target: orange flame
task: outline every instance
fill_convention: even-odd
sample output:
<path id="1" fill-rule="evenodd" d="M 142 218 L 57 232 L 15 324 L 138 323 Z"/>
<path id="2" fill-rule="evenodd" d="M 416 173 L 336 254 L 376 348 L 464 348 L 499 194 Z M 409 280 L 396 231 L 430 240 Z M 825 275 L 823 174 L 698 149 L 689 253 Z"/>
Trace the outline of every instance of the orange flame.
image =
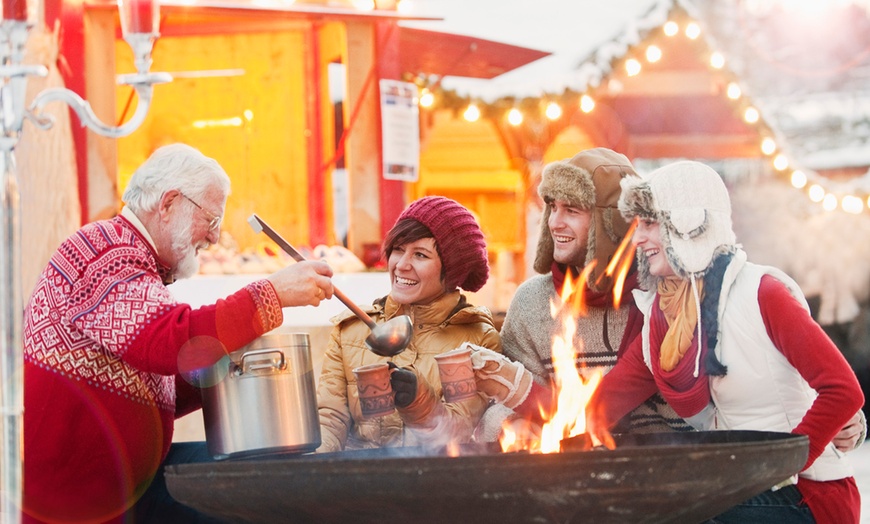
<path id="1" fill-rule="evenodd" d="M 611 260 L 605 270 L 606 276 L 615 276 L 614 284 L 612 289 L 614 301 L 613 302 L 616 309 L 620 308 L 622 294 L 626 277 L 634 259 L 636 247 L 632 241 L 633 234 L 637 226 L 638 220 L 636 217 L 631 223 L 623 239 L 617 248 Z"/>
<path id="2" fill-rule="evenodd" d="M 447 456 L 452 457 L 456 457 L 460 456 L 461 452 L 461 448 L 459 443 L 455 440 L 451 440 L 446 447 L 446 452 Z"/>
<path id="3" fill-rule="evenodd" d="M 586 266 L 575 281 L 568 275 L 563 285 L 559 300 L 551 303 L 551 316 L 561 321 L 561 332 L 554 337 L 551 354 L 554 371 L 554 407 L 552 413 L 541 413 L 545 422 L 538 434 L 527 421 L 525 428 L 515 421 L 506 423 L 502 430 L 501 446 L 503 451 L 528 450 L 532 452 L 551 453 L 560 452 L 563 439 L 584 433 L 586 429 L 585 407 L 604 374 L 599 370 L 578 370 L 576 363 L 578 351 L 582 351 L 582 339 L 575 348 L 576 318 L 587 313 L 582 291 L 585 287 L 594 264 Z M 594 439 L 594 444 L 601 444 Z"/>
<path id="4" fill-rule="evenodd" d="M 531 452 L 540 452 L 540 440 L 532 437 L 540 432 L 540 428 L 535 428 L 532 423 L 526 420 L 520 419 L 518 420 L 506 421 L 503 426 L 500 441 L 501 448 L 503 452 L 509 452 L 527 450 Z"/>
<path id="5" fill-rule="evenodd" d="M 585 316 L 587 312 L 587 306 L 585 300 L 585 294 L 583 291 L 588 281 L 590 274 L 597 263 L 594 259 L 584 268 L 576 280 L 572 279 L 569 271 L 566 275 L 560 294 L 562 300 L 562 304 L 551 304 L 551 314 L 555 317 L 559 311 L 569 305 L 570 312 L 574 317 Z"/>

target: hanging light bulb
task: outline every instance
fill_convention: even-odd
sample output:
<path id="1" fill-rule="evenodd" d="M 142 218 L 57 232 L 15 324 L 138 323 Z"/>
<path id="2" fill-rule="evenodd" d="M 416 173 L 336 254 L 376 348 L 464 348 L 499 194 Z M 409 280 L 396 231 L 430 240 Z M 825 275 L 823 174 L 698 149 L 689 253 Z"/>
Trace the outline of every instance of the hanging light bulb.
<path id="1" fill-rule="evenodd" d="M 768 155 L 773 154 L 776 150 L 776 142 L 770 137 L 765 137 L 762 141 L 761 146 L 761 150 L 763 154 Z"/>
<path id="2" fill-rule="evenodd" d="M 710 65 L 715 69 L 722 69 L 725 64 L 725 59 L 723 55 L 718 52 L 713 52 L 710 58 Z"/>
<path id="3" fill-rule="evenodd" d="M 642 67 L 639 61 L 633 58 L 629 58 L 625 63 L 625 67 L 626 71 L 629 76 L 635 76 L 641 72 Z"/>
<path id="4" fill-rule="evenodd" d="M 507 119 L 510 124 L 514 126 L 519 126 L 523 121 L 523 115 L 521 111 L 516 108 L 512 108 L 508 113 Z"/>
<path id="5" fill-rule="evenodd" d="M 727 95 L 729 99 L 735 100 L 739 99 L 742 94 L 741 88 L 734 82 L 730 82 L 727 87 Z"/>
<path id="6" fill-rule="evenodd" d="M 788 168 L 789 163 L 788 158 L 784 154 L 780 154 L 775 157 L 773 162 L 774 168 L 779 171 L 783 171 Z"/>
<path id="7" fill-rule="evenodd" d="M 419 103 L 421 107 L 428 108 L 433 106 L 435 98 L 434 95 L 428 88 L 424 88 L 421 94 Z"/>
<path id="8" fill-rule="evenodd" d="M 748 123 L 752 124 L 758 122 L 760 116 L 758 110 L 750 105 L 744 112 L 744 120 Z"/>
<path id="9" fill-rule="evenodd" d="M 562 114 L 562 110 L 560 106 L 555 102 L 550 101 L 545 110 L 546 116 L 551 120 L 556 120 L 560 118 Z"/>
<path id="10" fill-rule="evenodd" d="M 645 56 L 648 62 L 653 63 L 659 61 L 662 57 L 662 51 L 659 47 L 654 45 L 650 45 L 646 50 Z"/>
<path id="11" fill-rule="evenodd" d="M 663 29 L 666 36 L 671 37 L 675 35 L 679 32 L 679 27 L 677 23 L 673 21 L 667 21 L 664 26 Z"/>
<path id="12" fill-rule="evenodd" d="M 700 26 L 695 22 L 690 22 L 686 27 L 685 34 L 689 39 L 693 40 L 699 37 L 701 32 Z"/>
<path id="13" fill-rule="evenodd" d="M 824 199 L 826 191 L 822 187 L 817 184 L 812 184 L 808 190 L 809 198 L 814 202 L 820 202 Z"/>
<path id="14" fill-rule="evenodd" d="M 842 209 L 846 212 L 854 214 L 859 214 L 863 211 L 864 207 L 864 203 L 862 199 L 857 197 L 853 195 L 847 195 L 842 198 L 840 204 Z"/>
<path id="15" fill-rule="evenodd" d="M 374 0 L 353 0 L 353 6 L 357 9 L 361 11 L 371 11 L 375 9 L 375 4 Z"/>
<path id="16" fill-rule="evenodd" d="M 806 174 L 799 170 L 795 170 L 791 176 L 791 183 L 795 188 L 800 189 L 806 186 L 807 182 Z"/>
<path id="17" fill-rule="evenodd" d="M 838 206 L 838 200 L 835 194 L 828 193 L 824 198 L 822 204 L 823 208 L 827 211 L 831 211 L 835 210 Z"/>
<path id="18" fill-rule="evenodd" d="M 584 94 L 580 100 L 580 106 L 581 110 L 585 113 L 590 113 L 595 107 L 595 102 L 593 98 L 588 95 Z"/>
<path id="19" fill-rule="evenodd" d="M 468 106 L 463 114 L 463 116 L 467 121 L 471 122 L 475 122 L 479 119 L 481 115 L 479 107 L 475 103 L 471 102 Z"/>

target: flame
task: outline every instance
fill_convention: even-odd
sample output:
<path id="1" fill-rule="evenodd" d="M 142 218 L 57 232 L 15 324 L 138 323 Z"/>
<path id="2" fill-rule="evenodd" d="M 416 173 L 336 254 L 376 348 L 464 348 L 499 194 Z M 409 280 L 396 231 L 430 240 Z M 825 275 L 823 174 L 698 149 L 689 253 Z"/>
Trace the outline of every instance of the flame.
<path id="1" fill-rule="evenodd" d="M 461 452 L 461 448 L 459 443 L 455 440 L 451 440 L 446 446 L 446 452 L 447 456 L 452 457 L 456 457 L 460 456 Z"/>
<path id="2" fill-rule="evenodd" d="M 631 240 L 638 223 L 638 218 L 635 217 L 620 244 L 617 248 L 611 260 L 605 270 L 607 276 L 615 276 L 613 287 L 613 302 L 616 309 L 620 308 L 622 294 L 626 277 L 634 259 L 636 247 Z"/>
<path id="3" fill-rule="evenodd" d="M 581 316 L 585 316 L 587 312 L 587 306 L 585 302 L 585 295 L 583 292 L 590 275 L 596 264 L 595 259 L 582 270 L 576 280 L 572 279 L 569 272 L 566 274 L 560 294 L 562 300 L 562 304 L 551 303 L 551 314 L 555 317 L 567 306 L 574 317 Z"/>
<path id="4" fill-rule="evenodd" d="M 575 348 L 576 318 L 586 313 L 583 290 L 594 266 L 594 262 L 585 267 L 576 280 L 567 275 L 559 299 L 551 302 L 551 315 L 561 322 L 561 332 L 554 336 L 551 354 L 554 371 L 554 407 L 552 413 L 541 412 L 544 423 L 539 432 L 527 421 L 509 421 L 503 427 L 500 442 L 503 451 L 527 450 L 531 452 L 549 453 L 560 452 L 562 439 L 582 434 L 586 431 L 585 408 L 603 376 L 600 370 L 578 370 L 576 363 L 578 351 L 582 351 L 583 346 L 582 339 Z M 601 444 L 594 437 L 593 444 Z M 624 270 L 630 266 L 630 259 Z M 619 252 L 625 252 L 624 246 Z"/>
<path id="5" fill-rule="evenodd" d="M 503 452 L 510 452 L 526 450 L 533 452 L 540 452 L 540 440 L 536 438 L 529 438 L 540 433 L 540 428 L 533 427 L 532 422 L 522 419 L 507 421 L 503 425 L 500 443 Z"/>
<path id="6" fill-rule="evenodd" d="M 585 380 L 578 371 L 575 364 L 577 353 L 573 345 L 576 323 L 571 315 L 563 315 L 562 333 L 554 338 L 551 355 L 554 369 L 554 380 L 556 396 L 556 410 L 542 427 L 541 436 L 541 453 L 559 452 L 562 439 L 585 432 L 585 407 L 600 379 L 600 375 Z M 582 340 L 579 348 L 582 351 Z"/>

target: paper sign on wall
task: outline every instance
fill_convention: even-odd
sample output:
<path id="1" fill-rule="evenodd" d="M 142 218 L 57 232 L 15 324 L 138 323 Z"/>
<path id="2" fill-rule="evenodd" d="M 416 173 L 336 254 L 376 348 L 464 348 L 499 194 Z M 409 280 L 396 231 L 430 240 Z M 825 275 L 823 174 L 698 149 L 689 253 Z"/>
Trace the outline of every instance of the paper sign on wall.
<path id="1" fill-rule="evenodd" d="M 392 80 L 380 79 L 383 174 L 385 179 L 413 182 L 418 181 L 419 165 L 419 120 L 418 93 L 416 84 Z"/>

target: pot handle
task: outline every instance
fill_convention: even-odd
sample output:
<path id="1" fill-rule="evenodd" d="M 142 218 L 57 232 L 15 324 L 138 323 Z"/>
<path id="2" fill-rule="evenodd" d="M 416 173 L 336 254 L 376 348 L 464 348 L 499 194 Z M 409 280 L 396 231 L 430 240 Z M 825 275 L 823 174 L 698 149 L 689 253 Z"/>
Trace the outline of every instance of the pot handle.
<path id="1" fill-rule="evenodd" d="M 240 359 L 239 366 L 243 373 L 262 369 L 273 368 L 277 369 L 279 371 L 283 371 L 286 367 L 284 354 L 281 350 L 275 349 L 262 349 L 260 350 L 255 350 L 244 353 Z M 245 359 L 250 356 L 262 355 L 271 353 L 276 353 L 280 355 L 280 361 L 277 366 L 273 365 L 271 361 L 267 364 L 252 364 L 246 367 L 245 363 Z"/>

